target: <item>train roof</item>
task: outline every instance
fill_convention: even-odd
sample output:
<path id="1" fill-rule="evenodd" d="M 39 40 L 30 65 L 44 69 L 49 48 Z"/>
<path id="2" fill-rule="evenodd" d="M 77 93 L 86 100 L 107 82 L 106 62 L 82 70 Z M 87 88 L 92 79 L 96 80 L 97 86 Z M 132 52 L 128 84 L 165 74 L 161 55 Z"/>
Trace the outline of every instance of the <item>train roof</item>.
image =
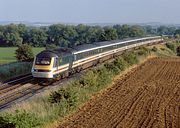
<path id="1" fill-rule="evenodd" d="M 71 49 L 73 49 L 73 52 L 84 50 L 93 48 L 98 47 L 94 44 L 83 44 L 81 45 L 75 46 Z"/>
<path id="2" fill-rule="evenodd" d="M 121 40 L 104 41 L 100 42 L 95 42 L 91 44 L 85 44 L 73 47 L 75 48 L 72 49 L 74 49 L 73 53 L 76 54 L 87 51 L 91 50 L 95 50 L 96 49 L 105 47 L 117 44 L 121 44 L 129 42 L 141 40 L 148 39 L 158 38 L 161 36 L 156 36 L 152 37 L 148 37 L 136 38 L 138 37 L 134 38 L 128 38 Z"/>
<path id="3" fill-rule="evenodd" d="M 121 44 L 129 42 L 136 41 L 140 40 L 147 39 L 159 38 L 161 36 L 153 36 L 155 37 L 151 37 L 135 38 L 128 38 L 121 40 L 104 41 L 100 42 L 96 42 L 89 44 L 84 44 L 72 47 L 73 48 L 60 48 L 52 50 L 45 50 L 38 54 L 37 57 L 44 56 L 49 57 L 64 56 L 68 56 L 74 54 L 76 54 L 92 50 L 95 50 L 96 49 L 105 47 L 117 44 Z"/>
<path id="4" fill-rule="evenodd" d="M 123 44 L 125 40 L 126 41 L 130 40 L 130 39 L 129 37 L 128 39 L 120 40 L 105 41 L 90 43 L 92 44 L 84 44 L 76 46 L 75 46 L 71 49 L 75 50 L 72 52 L 76 52 L 88 49 L 97 48 L 97 47 L 109 45 L 118 43 L 122 42 Z M 131 41 L 133 39 L 140 39 L 138 38 L 131 38 Z"/>
<path id="5" fill-rule="evenodd" d="M 72 54 L 72 49 L 66 48 L 57 48 L 59 49 L 49 50 L 45 50 L 41 52 L 36 56 L 40 58 L 43 57 L 47 58 L 46 57 L 48 58 L 55 57 L 67 56 Z"/>

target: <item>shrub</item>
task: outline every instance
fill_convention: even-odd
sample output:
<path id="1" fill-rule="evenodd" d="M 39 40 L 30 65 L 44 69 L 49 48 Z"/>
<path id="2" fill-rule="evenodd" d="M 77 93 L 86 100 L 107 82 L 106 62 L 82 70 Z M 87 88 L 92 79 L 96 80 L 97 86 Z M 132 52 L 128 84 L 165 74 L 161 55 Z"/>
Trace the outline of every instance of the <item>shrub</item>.
<path id="1" fill-rule="evenodd" d="M 17 60 L 22 61 L 32 61 L 33 57 L 34 59 L 32 48 L 30 45 L 26 44 L 21 44 L 23 45 L 19 45 L 17 50 L 15 52 Z"/>
<path id="2" fill-rule="evenodd" d="M 3 127 L 3 125 L 8 127 L 9 125 L 9 127 L 12 126 L 12 128 L 15 126 L 17 128 L 29 128 L 37 126 L 39 126 L 41 123 L 40 118 L 39 120 L 35 114 L 26 113 L 28 112 L 24 111 L 16 111 L 15 114 L 7 114 L 3 117 L 0 117 L 4 119 L 0 121 L 4 123 L 0 125 L 0 126 L 2 125 Z"/>
<path id="3" fill-rule="evenodd" d="M 157 52 L 158 49 L 154 46 L 152 49 L 153 52 Z"/>
<path id="4" fill-rule="evenodd" d="M 140 56 L 145 55 L 146 57 L 149 53 L 149 50 L 148 49 L 144 47 L 140 47 L 138 51 L 137 50 L 137 55 Z"/>
<path id="5" fill-rule="evenodd" d="M 97 79 L 98 75 L 95 73 L 93 72 L 95 71 L 89 71 L 87 72 L 83 75 L 79 81 L 79 82 L 81 86 L 95 86 L 97 83 Z"/>
<path id="6" fill-rule="evenodd" d="M 112 76 L 111 72 L 109 72 L 104 66 L 100 68 L 95 71 L 95 73 L 99 74 L 98 75 L 97 80 L 97 85 L 98 87 L 106 85 L 111 82 L 112 78 Z"/>
<path id="7" fill-rule="evenodd" d="M 180 56 L 180 46 L 178 46 L 176 52 L 177 50 L 177 56 Z"/>
<path id="8" fill-rule="evenodd" d="M 176 52 L 176 48 L 175 44 L 171 43 L 166 43 L 166 47 L 173 51 L 174 52 Z"/>
<path id="9" fill-rule="evenodd" d="M 121 57 L 118 58 L 113 62 L 115 66 L 116 66 L 121 70 L 119 71 L 124 71 L 125 69 L 128 65 L 126 61 Z"/>
<path id="10" fill-rule="evenodd" d="M 4 117 L 0 117 L 0 128 L 15 128 L 15 125 L 14 124 L 9 122 L 8 120 L 4 119 Z"/>
<path id="11" fill-rule="evenodd" d="M 138 63 L 138 59 L 136 55 L 133 53 L 131 53 L 127 54 L 127 53 L 123 55 L 125 57 L 123 57 L 126 62 L 130 65 L 137 64 Z"/>
<path id="12" fill-rule="evenodd" d="M 167 50 L 164 48 L 163 48 L 159 48 L 163 51 Z"/>
<path id="13" fill-rule="evenodd" d="M 104 64 L 104 65 L 107 70 L 115 75 L 119 73 L 120 71 L 120 69 L 113 63 L 108 63 Z"/>
<path id="14" fill-rule="evenodd" d="M 77 96 L 75 91 L 69 88 L 60 88 L 59 90 L 51 93 L 50 95 L 50 99 L 49 99 L 51 103 L 68 103 L 66 104 L 70 107 L 72 107 L 76 106 L 77 100 Z"/>

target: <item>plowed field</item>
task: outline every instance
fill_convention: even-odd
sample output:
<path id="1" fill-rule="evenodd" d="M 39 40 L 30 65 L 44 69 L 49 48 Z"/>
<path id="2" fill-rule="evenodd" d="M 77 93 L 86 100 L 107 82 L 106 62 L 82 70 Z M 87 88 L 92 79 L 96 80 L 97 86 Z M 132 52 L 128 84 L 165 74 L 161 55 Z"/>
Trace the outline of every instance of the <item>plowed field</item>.
<path id="1" fill-rule="evenodd" d="M 116 127 L 123 128 L 146 128 L 180 128 L 180 59 L 174 59 L 176 58 L 168 59 L 156 58 L 148 61 L 143 64 L 137 68 L 132 72 L 127 74 L 116 82 L 112 87 L 108 89 L 102 94 L 94 98 L 86 104 L 76 113 L 72 116 L 65 120 L 59 127 L 66 127 L 89 128 L 105 128 L 103 127 L 112 128 Z"/>

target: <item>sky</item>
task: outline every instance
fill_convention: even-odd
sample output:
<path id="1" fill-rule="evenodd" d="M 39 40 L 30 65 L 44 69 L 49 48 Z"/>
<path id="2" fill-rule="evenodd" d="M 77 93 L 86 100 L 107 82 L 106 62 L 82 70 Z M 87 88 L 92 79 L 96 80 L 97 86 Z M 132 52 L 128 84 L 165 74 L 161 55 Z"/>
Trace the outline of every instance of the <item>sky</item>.
<path id="1" fill-rule="evenodd" d="M 139 23 L 156 22 L 176 24 L 180 24 L 180 0 L 0 0 L 0 21 L 18 21 L 41 22 L 53 22 L 74 23 Z"/>

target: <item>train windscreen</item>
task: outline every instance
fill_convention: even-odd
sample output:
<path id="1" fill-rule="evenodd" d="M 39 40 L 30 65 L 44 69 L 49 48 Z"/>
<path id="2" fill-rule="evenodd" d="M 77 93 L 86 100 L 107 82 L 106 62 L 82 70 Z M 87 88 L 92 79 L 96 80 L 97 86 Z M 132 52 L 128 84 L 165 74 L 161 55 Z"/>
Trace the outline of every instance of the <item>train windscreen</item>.
<path id="1" fill-rule="evenodd" d="M 50 65 L 51 61 L 51 58 L 36 58 L 36 60 L 35 64 L 38 65 Z"/>

